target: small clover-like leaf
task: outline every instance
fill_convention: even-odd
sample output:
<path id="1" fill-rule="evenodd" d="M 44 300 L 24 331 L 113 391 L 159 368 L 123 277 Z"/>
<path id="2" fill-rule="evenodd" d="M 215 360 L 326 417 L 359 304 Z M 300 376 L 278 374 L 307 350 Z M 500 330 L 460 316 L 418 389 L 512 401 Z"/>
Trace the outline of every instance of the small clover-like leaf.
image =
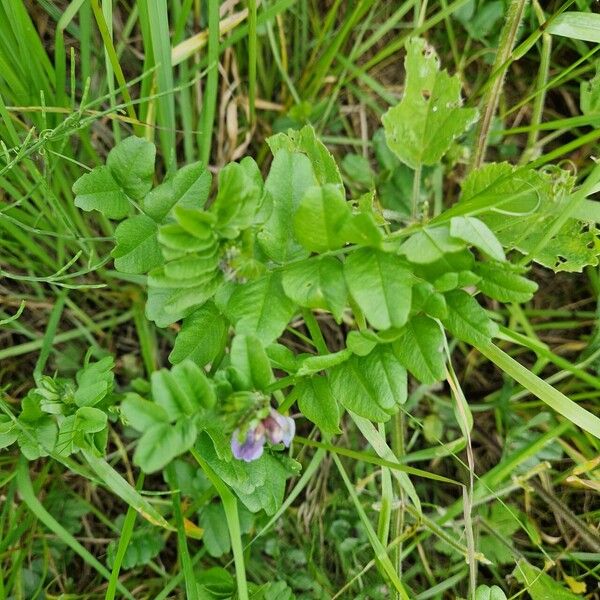
<path id="1" fill-rule="evenodd" d="M 323 432 L 334 435 L 342 432 L 339 427 L 340 416 L 340 410 L 338 404 L 331 391 L 330 385 L 327 377 L 321 376 L 317 376 L 301 380 L 296 386 L 295 390 L 298 395 L 298 406 L 305 417 L 320 428 Z"/>
<path id="2" fill-rule="evenodd" d="M 177 206 L 193 209 L 202 208 L 208 199 L 211 183 L 211 175 L 202 163 L 197 162 L 180 168 L 173 178 L 156 187 L 147 194 L 143 201 L 143 209 L 146 214 L 159 223 L 163 222 L 171 210 Z"/>
<path id="3" fill-rule="evenodd" d="M 86 211 L 97 210 L 110 219 L 122 219 L 127 216 L 130 206 L 127 196 L 113 176 L 110 169 L 106 166 L 95 167 L 90 173 L 82 175 L 73 185 L 73 191 L 75 195 L 75 205 Z"/>
<path id="4" fill-rule="evenodd" d="M 272 208 L 271 213 L 258 235 L 258 240 L 262 249 L 268 257 L 277 262 L 282 263 L 297 259 L 306 258 L 310 253 L 300 245 L 293 235 L 294 215 L 306 191 L 317 184 L 311 161 L 305 154 L 280 149 L 275 154 L 271 168 L 264 186 L 272 201 Z"/>
<path id="5" fill-rule="evenodd" d="M 78 386 L 74 395 L 74 399 L 77 406 L 93 406 L 97 404 L 112 392 L 114 381 L 114 360 L 112 356 L 108 356 L 96 362 L 89 363 L 79 370 L 76 377 Z"/>
<path id="6" fill-rule="evenodd" d="M 306 191 L 294 216 L 294 230 L 297 240 L 308 250 L 314 252 L 324 252 L 342 247 L 345 242 L 342 230 L 352 215 L 343 195 L 338 186 L 330 184 L 322 187 L 313 187 Z"/>
<path id="7" fill-rule="evenodd" d="M 414 282 L 414 278 L 411 272 L 404 266 L 400 257 L 396 255 L 366 248 L 355 251 L 349 255 L 344 265 L 344 272 L 348 288 L 352 296 L 373 327 L 380 329 L 387 329 L 391 327 L 402 327 L 407 321 L 411 304 L 411 288 Z"/>
<path id="8" fill-rule="evenodd" d="M 127 196 L 135 200 L 141 200 L 150 190 L 152 186 L 156 148 L 154 144 L 142 138 L 131 136 L 122 141 L 109 152 L 106 163 L 113 176 Z"/>
<path id="9" fill-rule="evenodd" d="M 485 223 L 474 217 L 452 217 L 450 224 L 450 235 L 455 238 L 462 240 L 469 244 L 474 246 L 493 259 L 500 261 L 505 261 L 505 255 L 502 246 L 494 234 Z"/>
<path id="10" fill-rule="evenodd" d="M 581 82 L 580 91 L 580 104 L 581 112 L 585 115 L 596 115 L 600 114 L 600 68 L 597 64 L 596 70 L 596 74 L 589 80 Z"/>
<path id="11" fill-rule="evenodd" d="M 511 302 L 522 303 L 530 300 L 539 287 L 536 283 L 524 277 L 513 267 L 508 263 L 490 262 L 478 262 L 475 268 L 475 273 L 481 277 L 477 283 L 477 287 L 486 295 L 501 302 Z"/>
<path id="12" fill-rule="evenodd" d="M 341 320 L 343 312 L 347 304 L 348 293 L 344 275 L 342 263 L 334 257 L 323 256 L 314 258 L 289 265 L 283 272 L 282 277 L 283 288 L 287 296 L 300 306 L 310 308 L 319 308 L 331 311 L 337 321 Z"/>
<path id="13" fill-rule="evenodd" d="M 138 466 L 146 473 L 152 473 L 160 470 L 170 463 L 174 458 L 190 449 L 196 440 L 197 430 L 194 421 L 185 418 L 178 420 L 175 424 L 163 423 L 154 425 L 145 432 L 139 441 L 133 459 L 134 464 Z"/>
<path id="14" fill-rule="evenodd" d="M 180 330 L 177 336 L 172 350 L 169 356 L 169 361 L 173 364 L 180 363 L 187 358 L 200 366 L 204 366 L 214 360 L 224 350 L 227 338 L 227 321 L 212 302 L 207 303 L 184 319 Z"/>
<path id="15" fill-rule="evenodd" d="M 393 344 L 395 354 L 401 363 L 422 383 L 431 384 L 443 380 L 445 375 L 444 333 L 437 322 L 425 316 L 417 316 L 412 318 L 401 331 L 399 337 Z"/>
<path id="16" fill-rule="evenodd" d="M 273 374 L 269 359 L 261 343 L 255 336 L 241 335 L 236 335 L 233 340 L 231 345 L 230 356 L 232 365 L 238 372 L 242 379 L 245 388 L 250 389 L 265 390 L 273 380 Z"/>
<path id="17" fill-rule="evenodd" d="M 367 356 L 352 356 L 346 361 L 331 370 L 330 375 L 331 389 L 334 397 L 346 408 L 370 420 L 377 422 L 385 422 L 398 410 L 399 404 L 406 402 L 407 392 L 406 386 L 407 382 L 406 371 L 397 358 L 389 345 L 376 346 Z"/>
<path id="18" fill-rule="evenodd" d="M 117 270 L 127 273 L 144 273 L 162 264 L 163 258 L 157 238 L 158 227 L 155 221 L 145 215 L 137 215 L 126 220 L 119 224 L 115 231 L 116 245 L 111 254 L 115 260 L 115 266 Z"/>
<path id="19" fill-rule="evenodd" d="M 282 332 L 294 313 L 295 305 L 285 294 L 281 284 L 281 275 L 275 271 L 256 280 L 237 287 L 232 294 L 225 308 L 225 313 L 234 324 L 237 333 L 256 336 L 262 343 L 266 345 L 274 341 Z"/>
<path id="20" fill-rule="evenodd" d="M 143 432 L 158 424 L 170 422 L 168 413 L 163 406 L 151 401 L 144 399 L 136 394 L 130 393 L 125 398 L 121 404 L 120 409 L 126 423 L 138 431 Z"/>
<path id="21" fill-rule="evenodd" d="M 469 294 L 462 290 L 454 290 L 446 294 L 446 300 L 448 308 L 448 316 L 442 320 L 443 324 L 455 337 L 475 345 L 488 343 L 492 336 L 496 335 L 498 328 L 495 322 L 491 320 L 486 310 Z"/>
<path id="22" fill-rule="evenodd" d="M 423 228 L 410 236 L 401 246 L 400 251 L 410 261 L 417 264 L 426 264 L 439 262 L 446 263 L 448 254 L 457 253 L 464 249 L 465 244 L 462 240 L 454 239 L 450 234 L 449 228 L 445 226 Z"/>
<path id="23" fill-rule="evenodd" d="M 473 108 L 463 108 L 461 98 L 461 83 L 458 76 L 449 76 L 446 71 L 440 71 L 439 59 L 432 48 L 422 38 L 411 38 L 407 43 L 407 55 L 405 60 L 406 80 L 404 95 L 400 103 L 388 110 L 382 118 L 388 145 L 402 161 L 414 169 L 422 165 L 433 165 L 439 161 L 449 149 L 454 139 L 466 131 L 477 119 L 477 110 Z"/>

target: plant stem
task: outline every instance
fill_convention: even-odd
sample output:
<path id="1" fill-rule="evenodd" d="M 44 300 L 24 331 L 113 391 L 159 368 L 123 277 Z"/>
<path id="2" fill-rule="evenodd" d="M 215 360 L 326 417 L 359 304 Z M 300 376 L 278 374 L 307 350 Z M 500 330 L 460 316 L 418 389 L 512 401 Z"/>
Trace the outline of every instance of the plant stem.
<path id="1" fill-rule="evenodd" d="M 201 456 L 194 447 L 190 451 L 217 491 L 222 500 L 228 527 L 235 566 L 237 586 L 237 596 L 239 600 L 249 600 L 248 590 L 245 570 L 243 549 L 236 498 L 229 489 Z"/>
<path id="2" fill-rule="evenodd" d="M 547 32 L 542 35 L 542 45 L 538 75 L 536 87 L 540 92 L 536 97 L 534 101 L 531 120 L 526 149 L 522 156 L 521 164 L 525 164 L 539 155 L 536 149 L 539 133 L 539 124 L 541 123 L 547 88 L 552 46 L 552 36 Z M 533 4 L 540 26 L 544 25 L 545 21 L 545 17 L 544 12 L 537 0 L 534 0 Z"/>
<path id="3" fill-rule="evenodd" d="M 417 219 L 419 215 L 419 210 L 420 190 L 421 178 L 422 166 L 419 164 L 415 169 L 414 174 L 412 194 L 412 215 L 413 219 Z"/>
<path id="4" fill-rule="evenodd" d="M 484 96 L 482 103 L 482 117 L 479 123 L 474 151 L 471 164 L 471 169 L 480 167 L 484 160 L 493 118 L 497 108 L 505 77 L 510 61 L 511 54 L 523 16 L 524 12 L 529 0 L 512 0 L 508 9 L 505 23 L 501 32 L 498 49 L 492 71 L 491 79 L 493 83 Z"/>
<path id="5" fill-rule="evenodd" d="M 393 417 L 392 428 L 392 449 L 397 459 L 401 462 L 405 452 L 405 448 L 404 444 L 405 438 L 405 421 L 404 414 L 401 410 Z M 392 523 L 392 527 L 391 538 L 395 539 L 401 536 L 404 525 L 404 506 L 406 502 L 406 496 L 404 491 L 401 486 L 398 486 L 400 503 L 394 515 L 394 519 Z M 392 561 L 399 576 L 402 577 L 402 541 L 394 548 L 392 556 Z"/>
<path id="6" fill-rule="evenodd" d="M 256 0 L 247 0 L 248 12 L 248 92 L 249 112 L 250 124 L 252 127 L 255 123 L 256 112 L 255 114 L 256 89 L 257 65 L 257 11 Z"/>

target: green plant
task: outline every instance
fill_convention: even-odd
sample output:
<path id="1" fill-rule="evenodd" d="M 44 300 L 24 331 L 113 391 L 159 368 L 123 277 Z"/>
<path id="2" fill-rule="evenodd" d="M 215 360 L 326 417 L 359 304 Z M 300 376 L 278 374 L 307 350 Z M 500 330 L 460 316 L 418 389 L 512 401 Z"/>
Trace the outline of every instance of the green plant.
<path id="1" fill-rule="evenodd" d="M 267 141 L 274 157 L 266 180 L 251 157 L 228 165 L 219 172 L 216 194 L 211 197 L 211 176 L 201 162 L 183 167 L 154 187 L 155 147 L 139 137 L 129 137 L 113 148 L 105 164 L 80 177 L 73 187 L 77 207 L 120 222 L 115 231 L 114 266 L 122 273 L 147 276 L 146 317 L 162 329 L 181 322 L 169 359 L 173 367 L 153 372 L 150 383 L 140 382 L 122 399 L 113 397 L 112 358 L 84 365 L 74 384 L 46 376 L 24 402 L 19 418 L 2 417 L 3 447 L 17 441 L 28 460 L 47 454 L 62 459 L 79 450 L 98 473 L 114 477 L 103 462 L 107 419 L 117 409 L 123 423 L 140 433 L 133 460 L 147 474 L 173 467 L 175 458 L 189 451 L 221 497 L 236 562 L 238 598 L 249 598 L 245 582 L 238 500 L 250 511 L 276 515 L 284 503 L 285 479 L 298 472 L 299 464 L 281 450 L 291 442 L 289 421 L 279 420 L 296 402 L 303 416 L 320 430 L 327 445 L 340 430 L 340 420 L 346 411 L 379 456 L 372 458 L 395 475 L 399 494 L 409 499 L 417 519 L 423 518 L 418 494 L 404 467 L 373 423 L 383 424 L 404 410 L 410 373 L 422 385 L 447 381 L 453 393 L 457 423 L 467 443 L 474 421 L 451 365 L 450 341 L 473 346 L 552 408 L 593 435 L 600 437 L 600 420 L 505 354 L 492 339 L 519 340 L 500 327 L 484 305 L 490 300 L 504 304 L 528 302 L 538 287 L 525 276 L 531 261 L 554 269 L 575 271 L 597 263 L 600 252 L 594 225 L 572 215 L 600 179 L 597 167 L 578 188 L 572 174 L 560 169 L 490 163 L 466 175 L 460 198 L 450 209 L 433 214 L 422 193 L 423 167 L 435 167 L 475 121 L 477 112 L 461 105 L 459 79 L 441 71 L 434 51 L 419 37 L 408 42 L 407 86 L 401 103 L 384 114 L 383 123 L 389 150 L 413 172 L 411 215 L 389 222 L 371 193 L 348 199 L 338 165 L 311 127 L 277 134 Z M 384 548 L 389 536 L 375 531 L 362 511 L 340 461 L 335 462 L 357 508 L 380 570 L 402 598 L 411 597 Z M 316 316 L 334 320 L 346 335 L 344 349 L 330 352 Z M 285 336 L 300 336 L 314 348 L 313 353 L 294 353 Z M 487 560 L 468 546 L 453 544 L 471 563 Z M 502 591 L 478 588 L 475 597 L 501 598 Z M 243 455 L 238 447 L 250 442 L 253 451 Z M 465 496 L 472 501 L 472 478 Z M 185 538 L 180 544 L 181 556 L 186 557 Z M 232 580 L 220 583 L 231 593 Z M 413 468 L 412 475 L 429 476 Z M 146 503 L 139 511 L 148 516 Z"/>

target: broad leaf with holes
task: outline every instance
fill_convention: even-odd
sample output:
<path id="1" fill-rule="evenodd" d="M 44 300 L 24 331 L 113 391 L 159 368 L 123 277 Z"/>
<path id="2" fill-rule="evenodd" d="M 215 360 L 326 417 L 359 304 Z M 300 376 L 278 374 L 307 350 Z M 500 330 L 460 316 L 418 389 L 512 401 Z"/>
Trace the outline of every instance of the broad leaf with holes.
<path id="1" fill-rule="evenodd" d="M 75 205 L 86 211 L 97 210 L 110 219 L 121 219 L 127 216 L 131 207 L 127 196 L 119 184 L 114 178 L 108 166 L 100 166 L 79 178 L 73 185 L 73 192 L 75 196 Z"/>
<path id="2" fill-rule="evenodd" d="M 424 165 L 433 165 L 441 160 L 455 139 L 466 131 L 477 120 L 477 110 L 472 108 L 462 108 L 461 83 L 458 76 L 449 76 L 446 71 L 440 71 L 440 62 L 434 50 L 422 38 L 410 38 L 407 44 L 407 55 L 405 61 L 406 79 L 403 98 L 399 104 L 389 109 L 384 115 L 382 120 L 385 130 L 387 143 L 400 160 L 414 169 Z"/>
<path id="3" fill-rule="evenodd" d="M 308 158 L 313 168 L 317 181 L 319 185 L 333 184 L 343 189 L 343 181 L 338 167 L 334 157 L 324 144 L 318 139 L 315 130 L 310 126 L 306 126 L 299 130 L 289 130 L 286 134 L 282 133 L 273 136 L 266 141 L 274 154 L 277 154 L 282 148 L 289 152 L 304 153 Z"/>

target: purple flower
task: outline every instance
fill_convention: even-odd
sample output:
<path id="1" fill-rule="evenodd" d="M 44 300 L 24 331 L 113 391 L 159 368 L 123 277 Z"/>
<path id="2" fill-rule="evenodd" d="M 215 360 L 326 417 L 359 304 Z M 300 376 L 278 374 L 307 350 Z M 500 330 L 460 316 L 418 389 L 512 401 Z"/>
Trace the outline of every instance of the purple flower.
<path id="1" fill-rule="evenodd" d="M 257 426 L 248 430 L 244 441 L 240 444 L 240 430 L 236 429 L 233 433 L 231 441 L 231 449 L 235 458 L 249 462 L 257 459 L 261 457 L 263 453 L 265 440 L 264 428 L 260 422 Z"/>
<path id="2" fill-rule="evenodd" d="M 231 446 L 232 452 L 235 458 L 249 462 L 256 460 L 262 456 L 264 449 L 264 445 L 267 440 L 272 444 L 277 444 L 282 443 L 289 448 L 295 433 L 295 423 L 293 419 L 285 416 L 271 408 L 270 414 L 253 427 L 247 430 L 244 438 L 239 428 L 234 431 L 231 440 Z"/>
<path id="3" fill-rule="evenodd" d="M 262 422 L 265 428 L 268 440 L 273 444 L 283 443 L 288 448 L 295 434 L 295 423 L 293 419 L 285 416 L 273 409 L 272 408 L 269 416 L 265 418 Z"/>

